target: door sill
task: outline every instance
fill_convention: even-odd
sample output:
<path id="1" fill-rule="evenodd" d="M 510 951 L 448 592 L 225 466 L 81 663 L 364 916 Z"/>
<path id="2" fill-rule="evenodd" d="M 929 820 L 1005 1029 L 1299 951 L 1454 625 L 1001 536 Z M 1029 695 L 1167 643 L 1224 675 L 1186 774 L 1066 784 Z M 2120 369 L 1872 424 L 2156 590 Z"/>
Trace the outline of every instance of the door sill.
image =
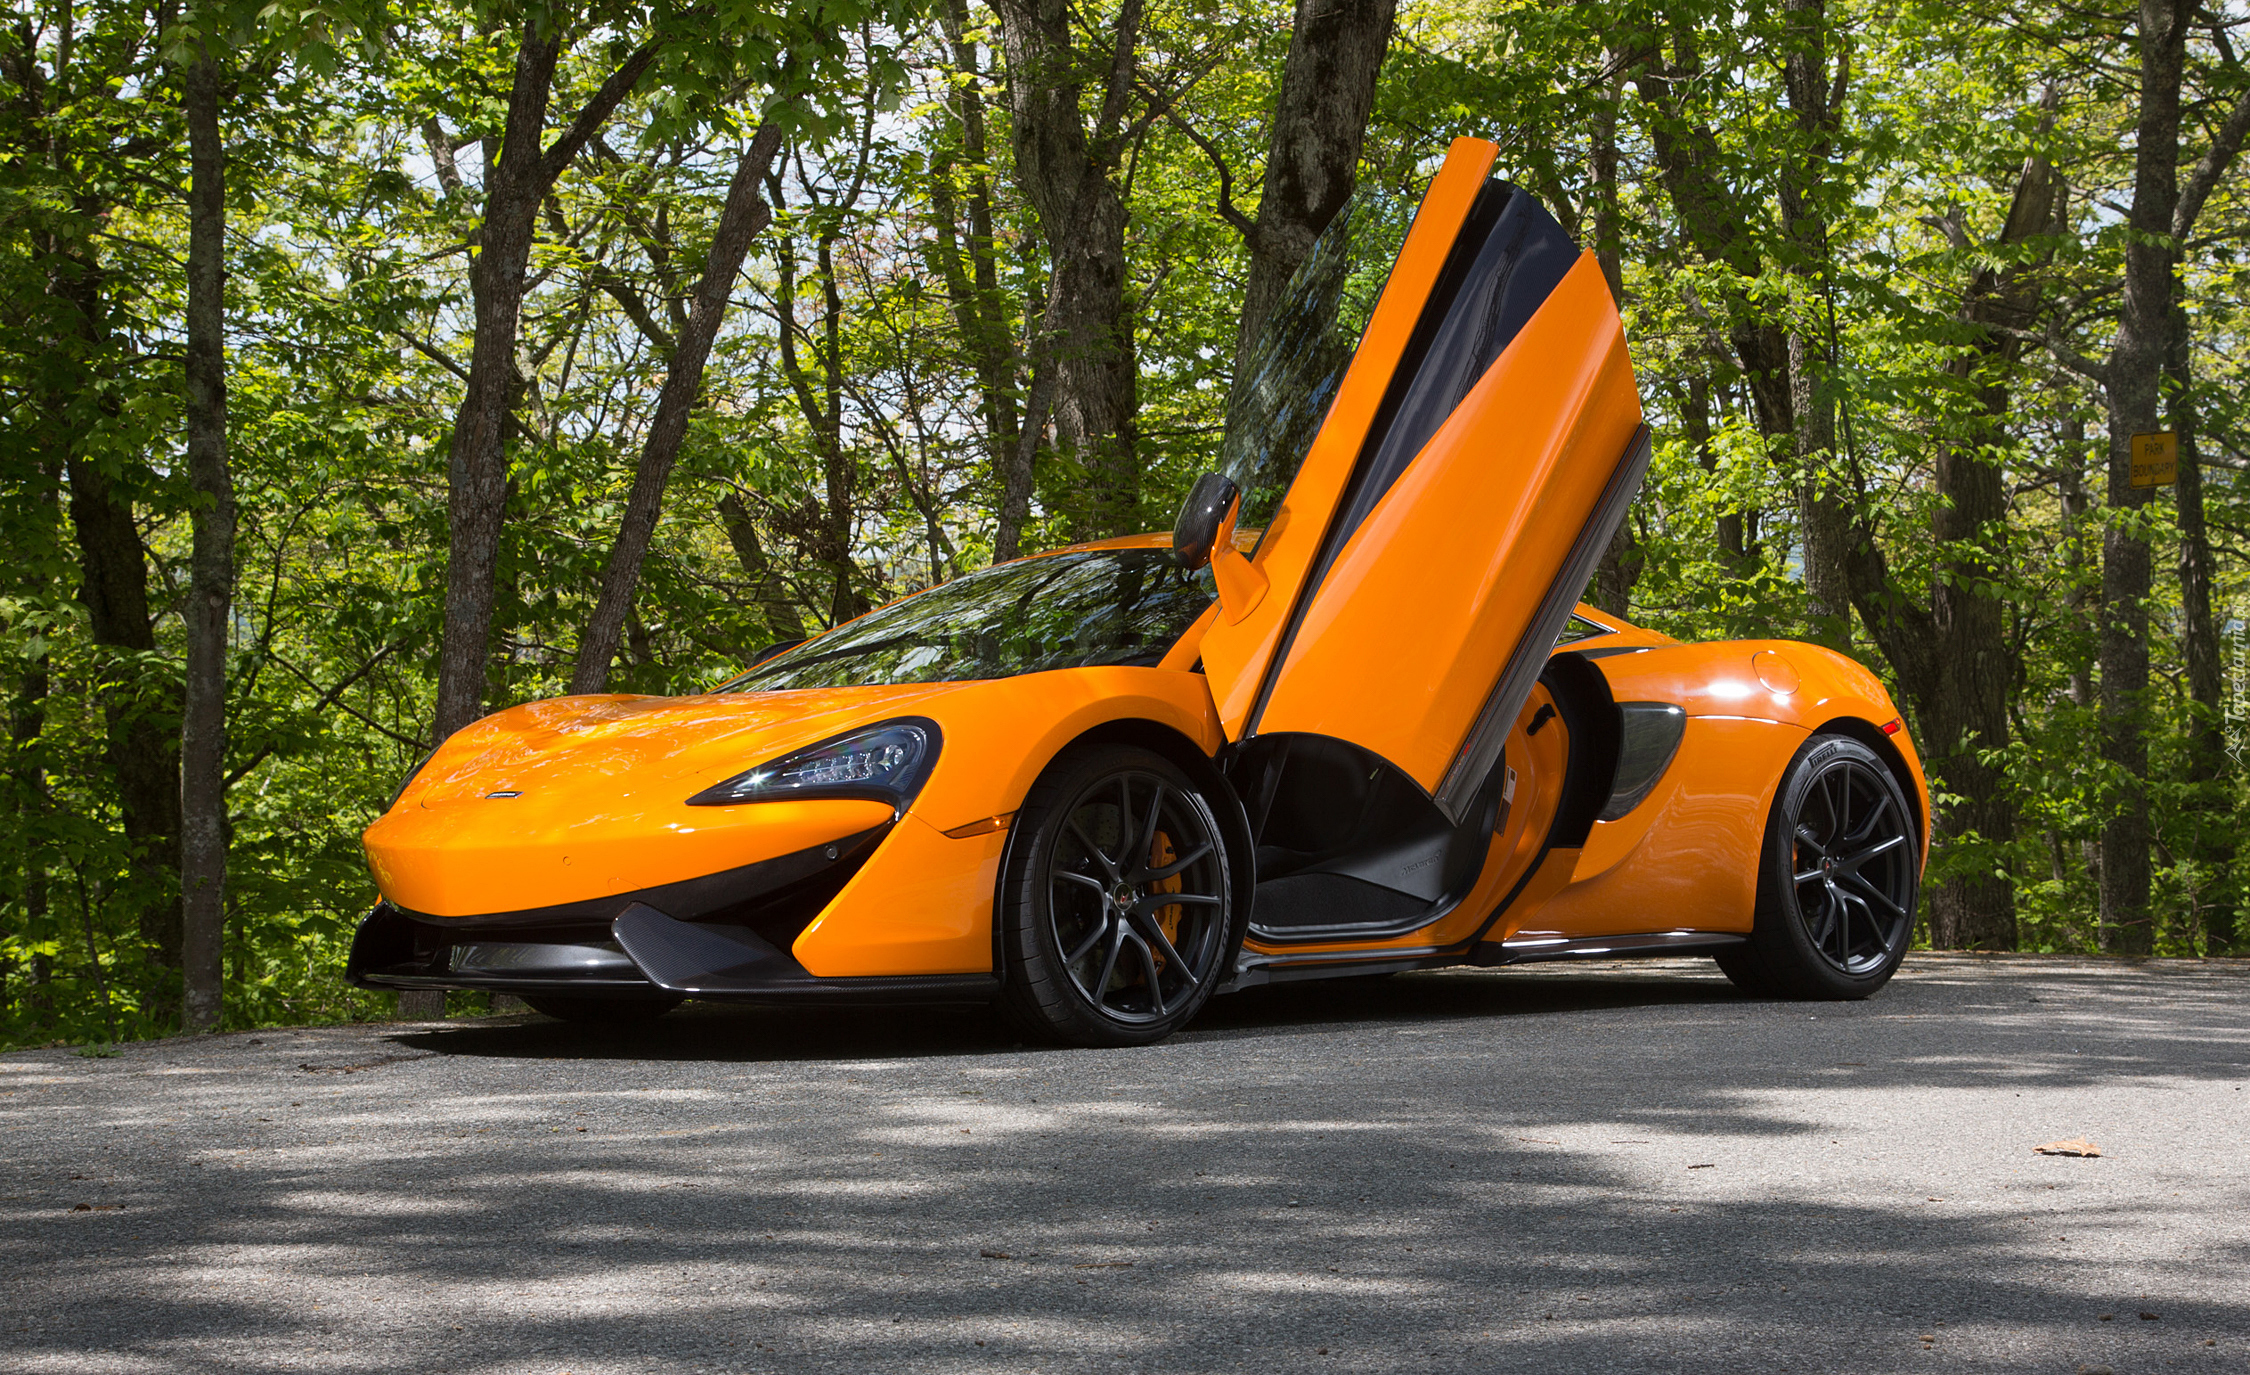
<path id="1" fill-rule="evenodd" d="M 1471 963 L 1483 967 L 1568 959 L 1623 958 L 1703 951 L 1742 944 L 1747 940 L 1747 933 L 1686 930 L 1591 937 L 1519 937 L 1499 942 L 1479 942 L 1472 951 Z"/>

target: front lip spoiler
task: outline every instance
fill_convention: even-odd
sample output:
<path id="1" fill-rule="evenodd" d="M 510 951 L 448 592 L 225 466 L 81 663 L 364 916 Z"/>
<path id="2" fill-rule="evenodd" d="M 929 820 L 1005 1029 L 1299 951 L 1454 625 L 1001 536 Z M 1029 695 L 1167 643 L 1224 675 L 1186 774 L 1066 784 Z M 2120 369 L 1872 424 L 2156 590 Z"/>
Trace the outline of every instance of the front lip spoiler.
<path id="1" fill-rule="evenodd" d="M 999 994 L 999 980 L 989 973 L 821 978 L 746 927 L 680 921 L 644 904 L 634 904 L 615 919 L 612 932 L 617 942 L 655 986 L 694 998 L 770 1003 L 984 1002 Z"/>
<path id="2" fill-rule="evenodd" d="M 629 905 L 612 923 L 613 938 L 631 961 L 637 978 L 613 969 L 594 975 L 515 974 L 491 969 L 464 971 L 447 968 L 450 945 L 425 958 L 416 956 L 413 918 L 384 902 L 361 921 L 346 971 L 349 983 L 368 989 L 464 989 L 534 995 L 559 994 L 628 998 L 681 994 L 700 1000 L 772 1005 L 867 1005 L 901 1003 L 983 1003 L 998 995 L 1000 982 L 992 973 L 828 978 L 813 975 L 789 955 L 744 926 L 680 921 L 642 902 Z"/>

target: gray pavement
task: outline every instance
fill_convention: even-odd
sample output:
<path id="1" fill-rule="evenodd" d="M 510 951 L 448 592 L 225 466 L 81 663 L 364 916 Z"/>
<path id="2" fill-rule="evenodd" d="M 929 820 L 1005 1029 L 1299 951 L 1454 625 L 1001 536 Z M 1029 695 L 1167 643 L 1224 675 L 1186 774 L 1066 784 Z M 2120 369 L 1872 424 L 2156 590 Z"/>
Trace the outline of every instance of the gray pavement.
<path id="1" fill-rule="evenodd" d="M 600 1034 L 531 1017 L 257 1033 L 133 1046 L 111 1060 L 54 1051 L 0 1055 L 0 1369 L 11 1371 L 1357 1371 L 2250 1371 L 2250 966 L 1924 956 L 1876 1000 L 1848 1006 L 1747 1002 L 1699 961 L 1444 973 L 1254 991 L 1215 1003 L 1198 1027 L 1162 1047 L 1121 1053 L 1020 1049 L 974 1010 L 790 1013 L 688 1007 L 642 1031 Z M 2042 1157 L 2033 1146 L 2067 1136 L 2098 1142 L 2100 1159 Z"/>

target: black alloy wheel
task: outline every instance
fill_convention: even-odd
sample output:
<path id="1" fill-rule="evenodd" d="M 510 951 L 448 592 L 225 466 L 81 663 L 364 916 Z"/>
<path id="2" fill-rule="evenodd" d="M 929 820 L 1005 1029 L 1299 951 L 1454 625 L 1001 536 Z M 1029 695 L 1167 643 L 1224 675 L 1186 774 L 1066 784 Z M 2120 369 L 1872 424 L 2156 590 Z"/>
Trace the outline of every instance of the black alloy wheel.
<path id="1" fill-rule="evenodd" d="M 1036 785 L 1019 815 L 1003 897 L 1003 941 L 1009 969 L 1002 1004 L 1011 1021 L 1030 1036 L 1084 1046 L 1146 1045 L 1167 1036 L 1191 1019 L 1215 989 L 1239 943 L 1225 840 L 1210 801 L 1174 763 L 1150 751 L 1122 745 L 1066 752 Z"/>
<path id="2" fill-rule="evenodd" d="M 1841 999 L 1867 997 L 1891 978 L 1910 943 L 1919 882 L 1920 848 L 1915 819 L 1895 775 L 1869 747 L 1846 736 L 1816 736 L 1796 757 L 1778 790 L 1766 835 L 1753 933 L 1748 943 L 1722 953 L 1718 963 L 1746 991 L 1792 997 Z"/>

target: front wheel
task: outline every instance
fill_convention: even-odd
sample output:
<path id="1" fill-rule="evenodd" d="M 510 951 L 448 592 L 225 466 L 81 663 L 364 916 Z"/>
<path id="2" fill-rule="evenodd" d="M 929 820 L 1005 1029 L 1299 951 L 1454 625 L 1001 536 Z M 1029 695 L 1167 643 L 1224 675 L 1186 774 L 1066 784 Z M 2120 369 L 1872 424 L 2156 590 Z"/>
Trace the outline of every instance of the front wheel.
<path id="1" fill-rule="evenodd" d="M 1029 1037 L 1088 1047 L 1154 1044 L 1185 1025 L 1211 996 L 1240 940 L 1224 837 L 1214 808 L 1183 771 L 1161 755 L 1134 746 L 1100 746 L 1067 752 L 1048 768 L 1021 809 L 997 915 L 1009 972 L 1000 1005 L 1008 1020 Z"/>
<path id="2" fill-rule="evenodd" d="M 1889 980 L 1903 959 L 1911 937 L 1919 877 L 1915 824 L 1902 789 L 1884 761 L 1865 745 L 1844 736 L 1817 735 L 1799 752 L 1779 786 L 1765 836 L 1753 932 L 1749 941 L 1718 956 L 1719 966 L 1738 987 L 1757 994 L 1813 999 L 1867 998 Z"/>

